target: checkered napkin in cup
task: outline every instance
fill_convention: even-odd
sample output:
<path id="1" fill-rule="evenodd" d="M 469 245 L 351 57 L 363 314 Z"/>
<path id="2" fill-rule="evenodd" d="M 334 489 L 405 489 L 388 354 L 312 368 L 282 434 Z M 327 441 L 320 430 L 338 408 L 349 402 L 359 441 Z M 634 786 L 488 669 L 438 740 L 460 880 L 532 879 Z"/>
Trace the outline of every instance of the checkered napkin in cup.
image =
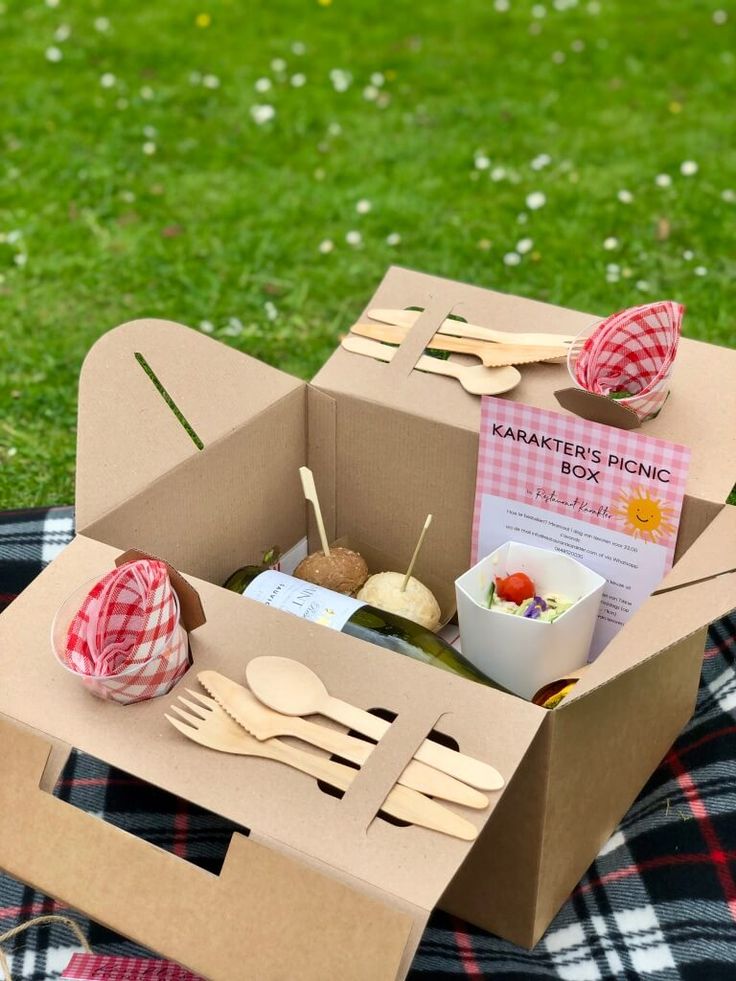
<path id="1" fill-rule="evenodd" d="M 178 601 L 171 585 L 166 565 L 159 561 L 146 559 L 127 563 L 106 575 L 93 586 L 69 625 L 63 659 L 68 668 L 77 674 L 85 685 L 100 697 L 126 703 L 152 698 L 167 693 L 189 665 L 187 634 L 180 624 Z"/>
<path id="2" fill-rule="evenodd" d="M 641 420 L 654 415 L 663 405 L 668 393 L 668 383 L 679 342 L 684 306 L 672 301 L 661 301 L 620 311 L 595 326 L 584 342 L 571 367 L 574 379 L 584 390 L 608 397 L 613 393 L 628 392 L 630 397 L 616 397 L 621 404 L 633 410 Z"/>

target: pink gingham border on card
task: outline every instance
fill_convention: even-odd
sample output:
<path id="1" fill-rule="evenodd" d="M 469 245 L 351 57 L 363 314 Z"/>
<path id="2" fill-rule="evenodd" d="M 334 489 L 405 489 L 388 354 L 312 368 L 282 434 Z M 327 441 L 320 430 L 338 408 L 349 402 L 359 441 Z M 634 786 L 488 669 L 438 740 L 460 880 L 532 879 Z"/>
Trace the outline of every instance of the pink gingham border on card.
<path id="1" fill-rule="evenodd" d="M 491 397 L 481 399 L 481 420 L 475 502 L 473 520 L 472 563 L 478 562 L 482 498 L 489 495 L 529 504 L 531 499 L 523 493 L 526 486 L 553 488 L 563 486 L 580 493 L 594 504 L 615 503 L 615 495 L 626 488 L 647 487 L 648 479 L 623 472 L 605 487 L 612 489 L 602 494 L 597 486 L 588 487 L 581 481 L 574 484 L 560 473 L 560 463 L 565 457 L 559 453 L 544 451 L 492 435 L 493 423 L 550 436 L 575 444 L 600 449 L 605 460 L 609 454 L 633 458 L 670 471 L 670 481 L 657 489 L 673 512 L 673 523 L 678 526 L 690 457 L 690 448 L 639 433 L 617 429 L 568 415 Z M 667 549 L 669 568 L 673 560 L 677 533 L 660 543 Z M 534 502 L 534 506 L 559 514 L 570 514 L 565 508 L 552 503 Z M 610 529 L 612 524 L 589 515 L 583 520 Z M 572 462 L 595 468 L 589 461 L 568 459 Z M 615 531 L 626 532 L 623 527 L 615 527 Z M 606 470 L 605 464 L 601 464 L 602 475 Z"/>

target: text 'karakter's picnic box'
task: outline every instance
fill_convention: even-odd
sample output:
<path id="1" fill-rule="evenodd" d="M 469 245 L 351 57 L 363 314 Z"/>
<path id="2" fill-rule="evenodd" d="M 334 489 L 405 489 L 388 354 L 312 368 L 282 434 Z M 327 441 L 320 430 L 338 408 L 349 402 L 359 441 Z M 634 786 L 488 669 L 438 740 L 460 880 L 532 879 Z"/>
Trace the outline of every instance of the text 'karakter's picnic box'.
<path id="1" fill-rule="evenodd" d="M 480 325 L 577 334 L 590 316 L 393 267 L 369 306 L 425 309 L 390 365 L 337 350 L 310 386 L 186 328 L 163 321 L 136 321 L 111 331 L 94 346 L 83 367 L 79 397 L 77 537 L 0 619 L 0 867 L 124 934 L 212 979 L 392 979 L 404 976 L 432 907 L 438 906 L 524 946 L 534 945 L 693 711 L 707 623 L 736 604 L 736 509 L 723 506 L 736 474 L 736 351 L 682 340 L 671 397 L 645 432 L 691 446 L 692 461 L 675 566 L 663 584 L 596 660 L 568 698 L 552 711 L 247 600 L 217 585 L 276 542 L 285 550 L 313 532 L 299 483 L 298 467 L 307 464 L 314 471 L 330 539 L 345 537 L 406 556 L 414 544 L 418 515 L 435 514 L 416 574 L 452 583 L 470 564 L 480 403 L 452 380 L 411 371 L 432 333 L 450 312 Z M 190 670 L 170 696 L 126 706 L 96 700 L 54 663 L 49 629 L 57 608 L 79 584 L 104 573 L 130 547 L 160 556 L 183 573 L 200 594 L 208 620 L 190 635 L 195 671 L 211 668 L 242 682 L 248 660 L 264 653 L 299 659 L 316 670 L 332 693 L 361 707 L 390 709 L 397 717 L 341 800 L 322 792 L 314 779 L 267 761 L 214 754 L 182 738 L 162 716 L 178 690 L 195 683 Z M 249 835 L 234 834 L 220 876 L 213 875 L 66 804 L 49 793 L 72 746 L 249 828 Z M 467 753 L 493 763 L 507 781 L 487 810 L 465 814 L 482 829 L 474 844 L 374 817 L 421 741 L 436 726 Z M 553 410 L 563 368 L 531 365 L 510 397 Z M 205 445 L 198 450 L 140 364 L 144 358 Z M 719 400 L 703 398 L 704 380 Z"/>

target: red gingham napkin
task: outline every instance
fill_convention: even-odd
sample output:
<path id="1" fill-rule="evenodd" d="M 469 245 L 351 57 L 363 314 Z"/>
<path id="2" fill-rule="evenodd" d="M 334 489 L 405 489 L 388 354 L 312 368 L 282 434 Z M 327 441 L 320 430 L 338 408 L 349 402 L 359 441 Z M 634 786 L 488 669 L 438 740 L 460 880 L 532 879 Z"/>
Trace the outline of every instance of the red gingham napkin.
<path id="1" fill-rule="evenodd" d="M 61 977 L 67 981 L 204 981 L 199 976 L 172 962 L 148 958 L 97 955 L 84 953 L 73 955 Z"/>
<path id="2" fill-rule="evenodd" d="M 188 667 L 188 647 L 186 633 L 179 623 L 178 601 L 172 588 L 165 563 L 153 560 L 138 560 L 111 571 L 93 586 L 69 625 L 62 660 L 96 695 L 125 703 L 153 697 L 167 692 Z"/>
<path id="3" fill-rule="evenodd" d="M 641 420 L 661 409 L 668 392 L 668 381 L 678 346 L 684 309 L 682 305 L 671 301 L 660 301 L 618 312 L 598 324 L 584 342 L 572 366 L 573 377 L 581 387 L 591 392 L 605 396 L 617 391 L 628 391 L 631 397 L 619 399 L 622 405 L 634 410 Z"/>

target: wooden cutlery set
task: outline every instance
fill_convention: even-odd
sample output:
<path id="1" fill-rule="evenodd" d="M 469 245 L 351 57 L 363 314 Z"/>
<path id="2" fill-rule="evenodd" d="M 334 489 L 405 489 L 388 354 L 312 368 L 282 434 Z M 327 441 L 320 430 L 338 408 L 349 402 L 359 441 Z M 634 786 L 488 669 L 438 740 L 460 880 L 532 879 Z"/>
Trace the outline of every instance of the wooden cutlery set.
<path id="1" fill-rule="evenodd" d="M 426 347 L 431 350 L 472 355 L 481 359 L 481 366 L 468 366 L 423 355 L 415 366 L 416 370 L 455 377 L 468 392 L 477 395 L 497 395 L 511 390 L 521 381 L 521 374 L 515 366 L 566 358 L 575 336 L 540 333 L 519 333 L 483 327 L 448 318 L 441 325 Z M 346 350 L 382 361 L 391 361 L 397 345 L 401 344 L 422 313 L 411 310 L 370 309 L 367 315 L 373 323 L 357 323 L 351 327 L 351 332 L 340 341 Z"/>
<path id="2" fill-rule="evenodd" d="M 249 663 L 246 670 L 247 688 L 213 670 L 200 672 L 197 677 L 207 694 L 186 689 L 188 696 L 180 695 L 165 718 L 183 735 L 205 747 L 230 754 L 259 757 L 285 764 L 345 792 L 360 771 L 340 762 L 296 748 L 277 737 L 289 736 L 360 766 L 369 758 L 375 744 L 302 718 L 311 715 L 325 716 L 378 742 L 388 730 L 391 723 L 330 695 L 319 677 L 303 663 L 283 657 L 257 657 Z M 499 772 L 488 764 L 427 739 L 421 744 L 382 804 L 381 811 L 403 821 L 465 840 L 473 840 L 479 831 L 474 824 L 439 803 L 433 797 L 479 810 L 490 804 L 484 791 L 498 791 L 505 783 Z"/>

